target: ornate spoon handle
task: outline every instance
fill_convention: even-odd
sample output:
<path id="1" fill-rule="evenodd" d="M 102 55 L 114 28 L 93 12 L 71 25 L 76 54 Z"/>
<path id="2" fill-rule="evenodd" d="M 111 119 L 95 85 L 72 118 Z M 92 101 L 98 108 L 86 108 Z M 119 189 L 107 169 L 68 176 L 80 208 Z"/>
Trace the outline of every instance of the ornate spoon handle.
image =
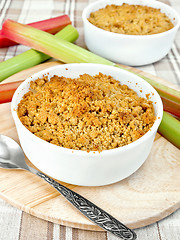
<path id="1" fill-rule="evenodd" d="M 37 170 L 36 175 L 37 175 L 43 179 L 51 185 L 58 191 L 72 204 L 84 215 L 88 218 L 93 222 L 105 230 L 110 232 L 116 236 L 121 238 L 125 240 L 133 240 L 137 238 L 136 233 L 124 225 L 116 219 L 100 208 L 85 198 L 57 182 L 46 175 L 38 171 Z"/>

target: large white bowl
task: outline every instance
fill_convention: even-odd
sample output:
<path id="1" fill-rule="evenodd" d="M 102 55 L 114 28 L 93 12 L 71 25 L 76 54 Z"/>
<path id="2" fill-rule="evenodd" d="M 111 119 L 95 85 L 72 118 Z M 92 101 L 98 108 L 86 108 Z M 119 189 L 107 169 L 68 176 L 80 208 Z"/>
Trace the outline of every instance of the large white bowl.
<path id="1" fill-rule="evenodd" d="M 171 47 L 180 24 L 180 18 L 177 12 L 171 7 L 163 3 L 158 1 L 149 0 L 101 0 L 88 5 L 83 11 L 82 17 L 84 26 L 84 32 L 85 42 L 89 50 L 95 53 L 112 61 L 119 63 L 133 66 L 137 66 L 149 64 L 157 61 L 163 58 L 169 51 Z M 150 35 L 129 35 L 110 32 L 99 28 L 90 23 L 87 19 L 90 15 L 90 13 L 104 7 L 109 4 L 121 5 L 124 3 L 139 5 L 143 5 L 148 6 L 159 9 L 169 17 L 174 25 L 174 27 L 166 32 Z"/>
<path id="2" fill-rule="evenodd" d="M 93 64 L 84 63 L 80 64 L 69 64 L 61 65 L 49 68 L 35 74 L 31 77 L 27 79 L 19 86 L 14 95 L 12 101 L 11 109 L 22 148 L 29 159 L 35 166 L 48 175 L 59 180 L 69 183 L 86 186 L 99 186 L 114 183 L 127 177 L 133 173 L 141 166 L 148 156 L 152 146 L 155 135 L 162 118 L 163 108 L 161 100 L 157 92 L 149 84 L 139 77 L 127 71 L 114 67 L 98 64 Z M 125 84 L 137 92 L 139 96 L 146 97 L 145 95 L 150 93 L 150 97 L 153 102 L 155 110 L 156 120 L 150 131 L 136 141 L 128 145 L 110 150 L 105 150 L 101 152 L 89 152 L 64 148 L 47 142 L 39 138 L 30 132 L 20 121 L 16 112 L 17 106 L 23 96 L 29 89 L 29 83 L 44 75 L 48 75 L 49 78 L 55 75 L 75 78 L 82 74 L 86 73 L 92 75 L 98 74 L 100 72 L 112 76 L 123 84 Z"/>

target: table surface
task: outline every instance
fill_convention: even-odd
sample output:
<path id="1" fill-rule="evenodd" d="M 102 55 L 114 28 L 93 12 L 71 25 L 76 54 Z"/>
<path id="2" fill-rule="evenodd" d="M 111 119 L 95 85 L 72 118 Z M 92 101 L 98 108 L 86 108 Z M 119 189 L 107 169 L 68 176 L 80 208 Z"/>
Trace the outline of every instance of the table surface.
<path id="1" fill-rule="evenodd" d="M 104 232 L 100 232 L 88 231 L 66 227 L 42 220 L 30 215 L 15 208 L 6 203 L 4 200 L 0 199 L 0 240 L 36 240 L 51 239 L 58 240 L 56 239 L 67 240 L 90 240 L 103 239 L 114 240 L 118 239 L 111 234 Z M 83 36 L 83 26 L 81 18 L 81 12 L 90 2 L 94 2 L 94 0 L 32 0 L 0 0 L 0 24 L 2 24 L 4 20 L 8 18 L 24 23 L 28 23 L 45 19 L 58 16 L 58 15 L 67 14 L 70 16 L 72 23 L 79 31 L 79 39 L 75 42 L 80 46 L 85 47 Z M 163 78 L 179 86 L 180 86 L 180 30 L 179 30 L 172 48 L 168 55 L 160 61 L 150 65 L 140 67 L 142 70 Z M 180 209 L 166 218 L 149 226 L 135 230 L 139 239 L 146 240 L 180 240 Z M 27 47 L 21 45 L 0 49 L 0 61 L 4 61 L 27 50 L 29 48 Z M 180 0 L 161 0 L 161 1 L 173 7 L 180 13 Z"/>

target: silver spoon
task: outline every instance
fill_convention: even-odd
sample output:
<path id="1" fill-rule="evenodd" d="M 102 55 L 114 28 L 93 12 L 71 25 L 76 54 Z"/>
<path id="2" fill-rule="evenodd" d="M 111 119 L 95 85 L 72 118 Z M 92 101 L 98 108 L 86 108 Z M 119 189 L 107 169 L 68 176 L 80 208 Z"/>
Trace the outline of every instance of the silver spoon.
<path id="1" fill-rule="evenodd" d="M 100 208 L 82 196 L 75 192 L 62 185 L 43 173 L 39 172 L 38 170 L 34 169 L 26 164 L 24 154 L 22 150 L 18 144 L 12 139 L 6 136 L 0 134 L 0 168 L 13 169 L 23 169 L 31 172 L 35 174 L 43 179 L 51 185 L 58 191 L 85 216 L 97 225 L 106 230 L 110 232 L 116 236 L 121 238 L 125 240 L 133 240 L 137 238 L 136 233 L 132 230 L 127 227 L 116 219 Z"/>

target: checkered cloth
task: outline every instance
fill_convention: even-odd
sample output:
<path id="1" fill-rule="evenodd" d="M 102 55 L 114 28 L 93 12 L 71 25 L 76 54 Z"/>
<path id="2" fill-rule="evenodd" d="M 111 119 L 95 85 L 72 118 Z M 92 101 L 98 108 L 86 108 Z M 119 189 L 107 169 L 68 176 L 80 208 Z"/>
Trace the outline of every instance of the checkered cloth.
<path id="1" fill-rule="evenodd" d="M 66 240 L 94 240 L 103 239 L 113 240 L 118 239 L 110 234 L 103 232 L 86 231 L 62 226 L 36 218 L 9 205 L 0 199 L 0 240 L 40 240 L 49 239 L 59 240 L 57 239 Z M 68 14 L 70 17 L 73 25 L 78 29 L 80 37 L 76 42 L 79 46 L 85 47 L 83 36 L 83 26 L 81 16 L 82 10 L 91 2 L 95 0 L 18 0 L 0 0 L 0 24 L 2 24 L 6 18 L 12 19 L 22 23 L 29 23 L 58 16 L 64 14 Z M 156 63 L 144 67 L 140 67 L 142 70 L 163 78 L 175 84 L 180 86 L 180 30 L 179 30 L 172 48 L 166 57 Z M 180 235 L 180 211 L 177 211 L 167 218 L 159 222 L 136 231 L 139 235 L 139 239 L 145 240 L 148 239 L 155 240 L 159 239 L 163 240 L 167 239 L 178 240 Z M 0 61 L 4 61 L 27 50 L 29 48 L 22 45 L 1 49 L 0 50 Z M 160 0 L 163 2 L 170 5 L 180 13 L 180 0 Z M 143 0 L 147 2 L 151 0 Z"/>

